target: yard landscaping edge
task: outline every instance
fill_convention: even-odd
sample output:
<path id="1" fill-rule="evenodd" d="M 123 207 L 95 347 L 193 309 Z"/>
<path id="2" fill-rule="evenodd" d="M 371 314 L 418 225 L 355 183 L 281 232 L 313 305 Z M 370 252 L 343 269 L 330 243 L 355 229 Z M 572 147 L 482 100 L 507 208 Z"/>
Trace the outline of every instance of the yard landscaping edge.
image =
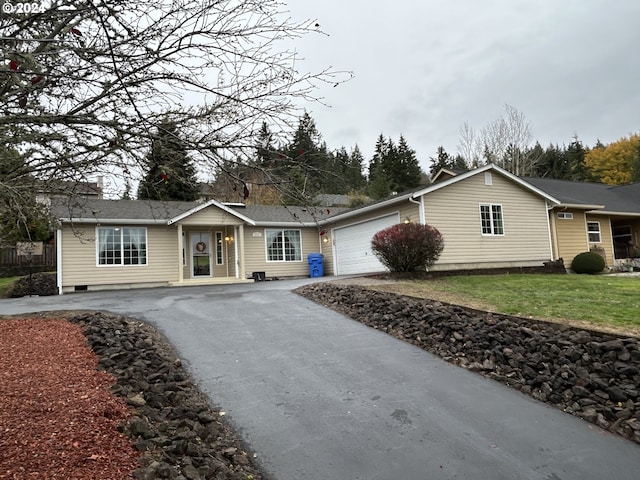
<path id="1" fill-rule="evenodd" d="M 430 300 L 426 300 L 371 290 L 362 287 L 319 283 L 297 288 L 297 293 L 373 328 L 384 332 L 439 356 L 449 362 L 499 381 L 528 395 L 630 440 L 640 443 L 640 399 L 638 389 L 640 382 L 640 339 L 570 327 L 559 324 L 474 310 Z"/>

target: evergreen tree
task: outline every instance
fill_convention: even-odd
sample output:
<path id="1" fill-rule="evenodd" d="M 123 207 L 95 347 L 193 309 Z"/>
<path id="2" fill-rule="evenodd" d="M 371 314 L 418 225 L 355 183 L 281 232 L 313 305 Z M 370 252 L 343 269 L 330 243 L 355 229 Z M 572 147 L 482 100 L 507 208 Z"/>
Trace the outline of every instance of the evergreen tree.
<path id="1" fill-rule="evenodd" d="M 399 160 L 399 169 L 396 173 L 395 177 L 398 191 L 402 191 L 418 187 L 420 184 L 422 171 L 417 158 L 415 150 L 411 149 L 403 136 L 401 134 L 399 141 L 397 152 Z"/>
<path id="2" fill-rule="evenodd" d="M 442 169 L 447 169 L 451 168 L 451 158 L 445 150 L 443 146 L 439 146 L 436 153 L 436 157 L 429 157 L 432 163 L 429 172 L 431 177 L 435 176 L 436 173 Z"/>
<path id="3" fill-rule="evenodd" d="M 198 184 L 193 163 L 189 157 L 185 143 L 180 139 L 176 124 L 170 121 L 164 121 L 158 128 L 152 139 L 151 150 L 147 159 L 147 172 L 138 189 L 138 199 L 173 201 L 194 201 L 199 197 Z"/>
<path id="4" fill-rule="evenodd" d="M 575 181 L 589 181 L 593 180 L 589 170 L 585 162 L 585 157 L 587 152 L 583 146 L 582 142 L 579 140 L 577 135 L 575 135 L 573 140 L 566 149 L 565 156 L 567 167 L 569 171 L 567 179 Z"/>
<path id="5" fill-rule="evenodd" d="M 346 173 L 346 176 L 348 180 L 348 186 L 350 191 L 361 191 L 366 185 L 366 180 L 363 174 L 364 158 L 357 144 L 356 144 L 354 148 L 351 150 L 348 169 Z"/>

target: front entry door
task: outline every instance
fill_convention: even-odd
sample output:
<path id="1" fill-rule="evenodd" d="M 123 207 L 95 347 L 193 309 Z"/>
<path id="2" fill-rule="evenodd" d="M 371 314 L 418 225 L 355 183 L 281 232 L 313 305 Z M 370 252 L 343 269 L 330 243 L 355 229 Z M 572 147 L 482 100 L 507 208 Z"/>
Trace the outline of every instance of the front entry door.
<path id="1" fill-rule="evenodd" d="M 211 277 L 211 234 L 207 232 L 192 232 L 190 235 L 191 255 L 192 259 L 192 277 Z"/>

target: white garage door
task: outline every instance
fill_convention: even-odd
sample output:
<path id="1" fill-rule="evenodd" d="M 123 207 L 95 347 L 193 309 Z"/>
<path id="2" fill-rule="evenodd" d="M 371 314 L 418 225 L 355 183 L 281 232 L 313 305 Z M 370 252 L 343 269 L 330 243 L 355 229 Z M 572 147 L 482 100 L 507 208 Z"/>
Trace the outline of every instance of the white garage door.
<path id="1" fill-rule="evenodd" d="M 373 254 L 371 248 L 371 240 L 375 233 L 399 222 L 399 213 L 393 214 L 345 227 L 338 228 L 333 231 L 334 243 L 336 262 L 336 271 L 338 275 L 344 275 L 379 272 L 387 270 Z"/>

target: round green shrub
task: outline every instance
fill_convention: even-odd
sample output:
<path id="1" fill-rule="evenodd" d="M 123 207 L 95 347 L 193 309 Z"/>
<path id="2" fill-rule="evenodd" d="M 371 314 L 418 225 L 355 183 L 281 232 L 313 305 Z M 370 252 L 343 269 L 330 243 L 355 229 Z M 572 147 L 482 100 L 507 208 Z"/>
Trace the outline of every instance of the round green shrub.
<path id="1" fill-rule="evenodd" d="M 574 272 L 578 274 L 592 274 L 601 272 L 605 267 L 605 262 L 602 256 L 593 252 L 583 252 L 574 257 L 571 267 Z"/>

